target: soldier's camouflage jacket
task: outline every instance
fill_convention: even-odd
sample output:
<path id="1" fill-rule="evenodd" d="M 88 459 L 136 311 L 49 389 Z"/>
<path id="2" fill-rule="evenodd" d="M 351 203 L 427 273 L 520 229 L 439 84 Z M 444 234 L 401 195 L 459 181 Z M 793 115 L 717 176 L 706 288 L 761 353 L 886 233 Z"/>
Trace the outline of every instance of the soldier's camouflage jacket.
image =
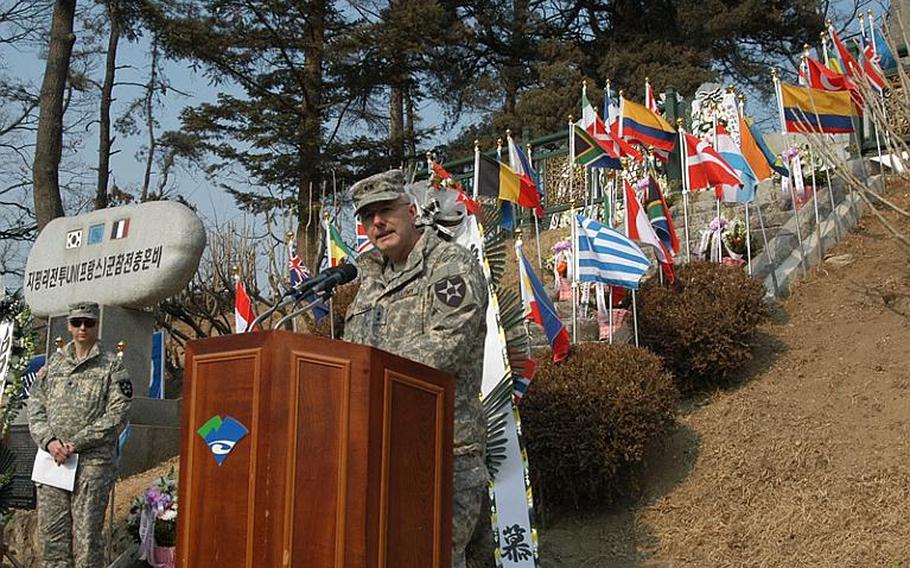
<path id="1" fill-rule="evenodd" d="M 105 464 L 112 463 L 119 433 L 126 419 L 132 396 L 132 386 L 119 358 L 113 354 L 102 350 L 97 341 L 86 359 L 76 362 L 74 345 L 71 341 L 61 350 L 51 355 L 41 376 L 35 380 L 28 399 L 29 427 L 33 441 L 44 450 L 53 438 L 74 444 L 81 463 Z"/>
<path id="2" fill-rule="evenodd" d="M 486 483 L 487 473 L 483 461 L 486 428 L 479 396 L 481 388 L 488 294 L 487 284 L 477 260 L 462 246 L 442 240 L 428 227 L 420 238 L 401 269 L 392 271 L 379 252 L 374 250 L 358 257 L 361 286 L 347 313 L 344 334 L 345 340 L 376 347 L 414 361 L 451 373 L 456 377 L 454 445 L 455 461 L 455 490 Z"/>

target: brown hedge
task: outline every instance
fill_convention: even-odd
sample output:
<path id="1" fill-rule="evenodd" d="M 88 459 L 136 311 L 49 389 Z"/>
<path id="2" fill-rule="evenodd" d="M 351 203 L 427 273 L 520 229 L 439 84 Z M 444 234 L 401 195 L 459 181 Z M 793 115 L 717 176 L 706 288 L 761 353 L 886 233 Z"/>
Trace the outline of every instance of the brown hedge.
<path id="1" fill-rule="evenodd" d="M 536 500 L 547 510 L 567 506 L 582 508 L 610 501 L 629 486 L 628 467 L 642 460 L 647 444 L 673 421 L 678 392 L 670 376 L 663 368 L 659 358 L 647 351 L 633 346 L 586 343 L 575 346 L 569 358 L 556 366 L 547 354 L 536 358 L 541 364 L 521 406 L 522 427 Z"/>
<path id="2" fill-rule="evenodd" d="M 673 375 L 681 391 L 686 392 L 725 383 L 736 369 L 751 358 L 751 340 L 758 325 L 767 314 L 762 285 L 741 269 L 705 262 L 694 262 L 678 268 L 678 282 L 673 286 L 663 286 L 653 280 L 645 284 L 639 294 L 639 327 L 641 343 L 659 356 Z"/>

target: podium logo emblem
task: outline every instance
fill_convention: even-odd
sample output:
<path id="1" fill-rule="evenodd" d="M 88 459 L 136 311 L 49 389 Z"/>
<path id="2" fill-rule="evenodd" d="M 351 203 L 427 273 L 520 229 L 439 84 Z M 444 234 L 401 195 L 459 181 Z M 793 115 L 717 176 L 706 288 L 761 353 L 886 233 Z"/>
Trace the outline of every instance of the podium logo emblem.
<path id="1" fill-rule="evenodd" d="M 238 442 L 248 434 L 248 429 L 238 421 L 230 416 L 222 417 L 215 415 L 196 431 L 205 442 L 212 453 L 216 462 L 220 467 Z"/>

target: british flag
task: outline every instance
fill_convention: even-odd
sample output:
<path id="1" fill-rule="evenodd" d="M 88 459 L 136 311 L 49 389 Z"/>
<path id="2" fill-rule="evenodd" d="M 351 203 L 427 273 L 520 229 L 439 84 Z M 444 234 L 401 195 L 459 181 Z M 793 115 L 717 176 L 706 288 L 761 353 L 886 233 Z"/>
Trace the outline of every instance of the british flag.
<path id="1" fill-rule="evenodd" d="M 355 252 L 359 255 L 374 249 L 375 247 L 369 240 L 367 236 L 365 227 L 360 220 L 355 218 L 356 228 Z"/>
<path id="2" fill-rule="evenodd" d="M 289 268 L 289 279 L 292 287 L 296 287 L 302 282 L 310 278 L 311 274 L 299 255 L 296 252 L 296 247 L 294 241 L 289 241 L 288 246 Z"/>
<path id="3" fill-rule="evenodd" d="M 287 244 L 287 250 L 289 266 L 289 280 L 292 288 L 296 288 L 302 283 L 311 278 L 311 274 L 299 255 L 296 251 L 296 244 L 294 240 L 290 239 Z M 313 304 L 312 311 L 314 318 L 317 322 L 321 320 L 329 314 L 328 306 L 324 302 L 320 301 Z M 313 302 L 315 298 L 312 294 L 308 294 L 304 299 L 308 302 Z"/>

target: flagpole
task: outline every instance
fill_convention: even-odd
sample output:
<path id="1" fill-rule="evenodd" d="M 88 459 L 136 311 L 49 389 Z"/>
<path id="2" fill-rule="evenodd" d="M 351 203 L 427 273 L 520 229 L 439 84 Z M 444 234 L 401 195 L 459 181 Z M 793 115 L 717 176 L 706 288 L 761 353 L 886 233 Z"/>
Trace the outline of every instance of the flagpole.
<path id="1" fill-rule="evenodd" d="M 684 216 L 684 228 L 685 238 L 686 260 L 687 264 L 691 262 L 689 239 L 690 240 L 688 216 L 689 186 L 687 159 L 687 149 L 685 135 L 684 120 L 681 118 L 677 118 L 678 133 L 680 140 L 680 152 L 682 175 L 682 189 Z"/>
<path id="2" fill-rule="evenodd" d="M 872 8 L 867 10 L 870 31 L 869 40 L 872 47 L 874 56 L 878 59 L 878 53 L 875 38 L 875 33 L 874 18 Z M 889 166 L 894 172 L 896 168 L 894 160 L 903 160 L 897 155 L 901 152 L 895 153 L 889 151 Z M 894 147 L 891 138 L 891 132 L 886 128 L 884 133 L 885 143 L 886 147 L 890 149 Z M 879 93 L 882 106 L 882 116 L 887 121 L 887 107 L 885 103 L 884 93 L 884 89 Z M 882 72 L 882 76 L 884 79 L 884 71 L 879 64 L 879 68 Z"/>
<path id="3" fill-rule="evenodd" d="M 637 319 L 637 299 L 636 288 L 631 290 L 632 294 L 633 328 L 634 332 L 634 338 L 636 347 L 639 347 L 639 339 Z M 628 191 L 624 191 L 624 215 L 625 235 L 629 237 L 629 225 L 630 221 L 629 216 L 629 204 L 625 202 L 626 196 L 628 195 Z M 658 271 L 661 269 L 658 265 Z"/>
<path id="4" fill-rule="evenodd" d="M 479 177 L 480 155 L 479 144 L 479 140 L 475 139 L 474 142 L 474 159 L 473 182 L 472 180 L 473 189 L 472 187 L 473 199 L 476 201 L 478 197 Z"/>
<path id="5" fill-rule="evenodd" d="M 875 123 L 874 118 L 870 118 L 870 126 L 874 128 L 877 152 L 882 180 L 884 180 L 884 168 L 879 131 L 879 129 Z M 860 24 L 861 36 L 866 36 L 865 19 L 862 11 L 858 17 Z M 880 95 L 882 102 L 882 114 L 884 118 L 885 112 L 883 91 Z M 874 34 L 874 29 L 872 25 L 872 19 L 870 13 L 870 28 Z M 861 48 L 860 55 L 865 62 L 865 54 Z M 873 52 L 875 55 L 874 39 L 872 42 Z M 860 158 L 863 152 L 860 147 Z M 870 86 L 872 81 L 867 80 Z"/>
<path id="6" fill-rule="evenodd" d="M 329 224 L 331 220 L 327 211 L 324 215 L 325 227 L 327 264 L 327 268 L 332 268 L 331 235 Z M 334 318 L 334 313 L 333 298 L 330 296 L 328 304 L 329 312 L 330 336 L 331 339 L 335 339 Z"/>
<path id="7" fill-rule="evenodd" d="M 747 200 L 745 207 L 746 245 L 747 263 L 748 274 L 752 276 L 753 272 L 752 268 L 751 251 L 751 233 L 750 220 L 749 203 Z M 745 123 L 743 118 L 744 114 L 745 96 L 742 92 L 738 94 L 737 116 L 737 120 L 740 127 L 740 150 L 742 153 L 743 137 L 742 127 Z M 756 181 L 755 190 L 753 197 L 759 208 L 760 206 L 758 195 L 758 176 L 756 173 Z"/>
<path id="8" fill-rule="evenodd" d="M 834 221 L 836 240 L 839 241 L 841 231 L 839 219 L 833 213 L 836 207 L 833 189 L 830 174 L 830 164 L 825 165 L 826 184 L 828 189 L 829 201 Z M 827 33 L 823 31 L 820 34 L 820 41 L 822 49 L 822 54 L 824 59 L 823 63 L 827 69 L 828 56 L 829 58 L 826 39 Z M 825 134 L 827 140 L 834 146 L 834 136 L 831 134 Z"/>
<path id="9" fill-rule="evenodd" d="M 800 263 L 803 269 L 804 274 L 808 273 L 805 250 L 801 233 L 801 221 L 793 183 L 789 183 L 789 187 L 794 215 L 796 222 L 796 231 L 800 252 Z M 772 79 L 778 104 L 779 116 L 782 134 L 784 138 L 786 146 L 790 145 L 788 132 L 786 128 L 786 123 L 783 104 L 782 94 L 779 76 L 776 69 L 772 67 L 771 71 Z M 791 165 L 790 172 L 793 176 L 793 169 Z"/>
<path id="10" fill-rule="evenodd" d="M 577 344 L 577 304 L 578 247 L 577 222 L 575 218 L 575 208 L 576 204 L 573 192 L 574 180 L 575 154 L 574 142 L 573 119 L 569 114 L 568 121 L 569 147 L 569 154 L 568 183 L 569 189 L 568 194 L 571 200 L 570 205 L 570 212 L 571 234 L 573 255 L 572 262 L 572 277 L 571 281 L 572 297 L 572 340 L 573 344 Z"/>
<path id="11" fill-rule="evenodd" d="M 538 264 L 539 269 L 543 270 L 540 240 L 539 220 L 535 210 L 532 215 L 534 221 L 535 233 L 535 240 L 537 252 Z M 533 165 L 532 147 L 531 144 L 526 144 L 526 148 L 529 162 Z M 537 188 L 539 196 L 541 192 L 541 188 Z M 541 210 L 543 210 L 543 206 L 541 203 Z M 539 177 L 537 181 L 541 181 Z"/>
<path id="12" fill-rule="evenodd" d="M 809 146 L 809 158 L 811 169 L 811 174 L 813 193 L 813 200 L 814 214 L 816 226 L 816 231 L 818 238 L 818 248 L 819 264 L 823 261 L 825 252 L 824 249 L 819 212 L 817 186 L 814 157 L 811 143 Z M 809 45 L 804 43 L 804 51 L 801 57 L 801 64 L 808 69 Z M 812 88 L 810 83 L 807 87 Z M 807 83 L 808 81 L 808 74 L 807 72 Z"/>
<path id="13" fill-rule="evenodd" d="M 715 186 L 716 216 L 718 229 L 716 237 L 712 243 L 712 248 L 717 250 L 715 252 L 718 264 L 722 262 L 723 250 L 722 239 L 721 216 L 721 199 L 718 195 L 718 186 Z M 712 119 L 714 142 L 716 148 L 718 140 L 717 127 L 718 122 L 717 117 L 718 106 L 715 101 L 711 103 L 712 115 Z"/>
<path id="14" fill-rule="evenodd" d="M 608 217 L 608 225 L 612 230 L 614 220 L 616 196 L 616 187 L 619 176 L 617 172 L 613 172 L 613 176 L 609 181 L 608 191 L 609 191 L 610 206 L 607 213 Z M 608 320 L 609 326 L 608 341 L 611 346 L 614 342 L 614 327 L 613 308 L 614 304 L 613 285 L 609 285 L 608 296 Z"/>

